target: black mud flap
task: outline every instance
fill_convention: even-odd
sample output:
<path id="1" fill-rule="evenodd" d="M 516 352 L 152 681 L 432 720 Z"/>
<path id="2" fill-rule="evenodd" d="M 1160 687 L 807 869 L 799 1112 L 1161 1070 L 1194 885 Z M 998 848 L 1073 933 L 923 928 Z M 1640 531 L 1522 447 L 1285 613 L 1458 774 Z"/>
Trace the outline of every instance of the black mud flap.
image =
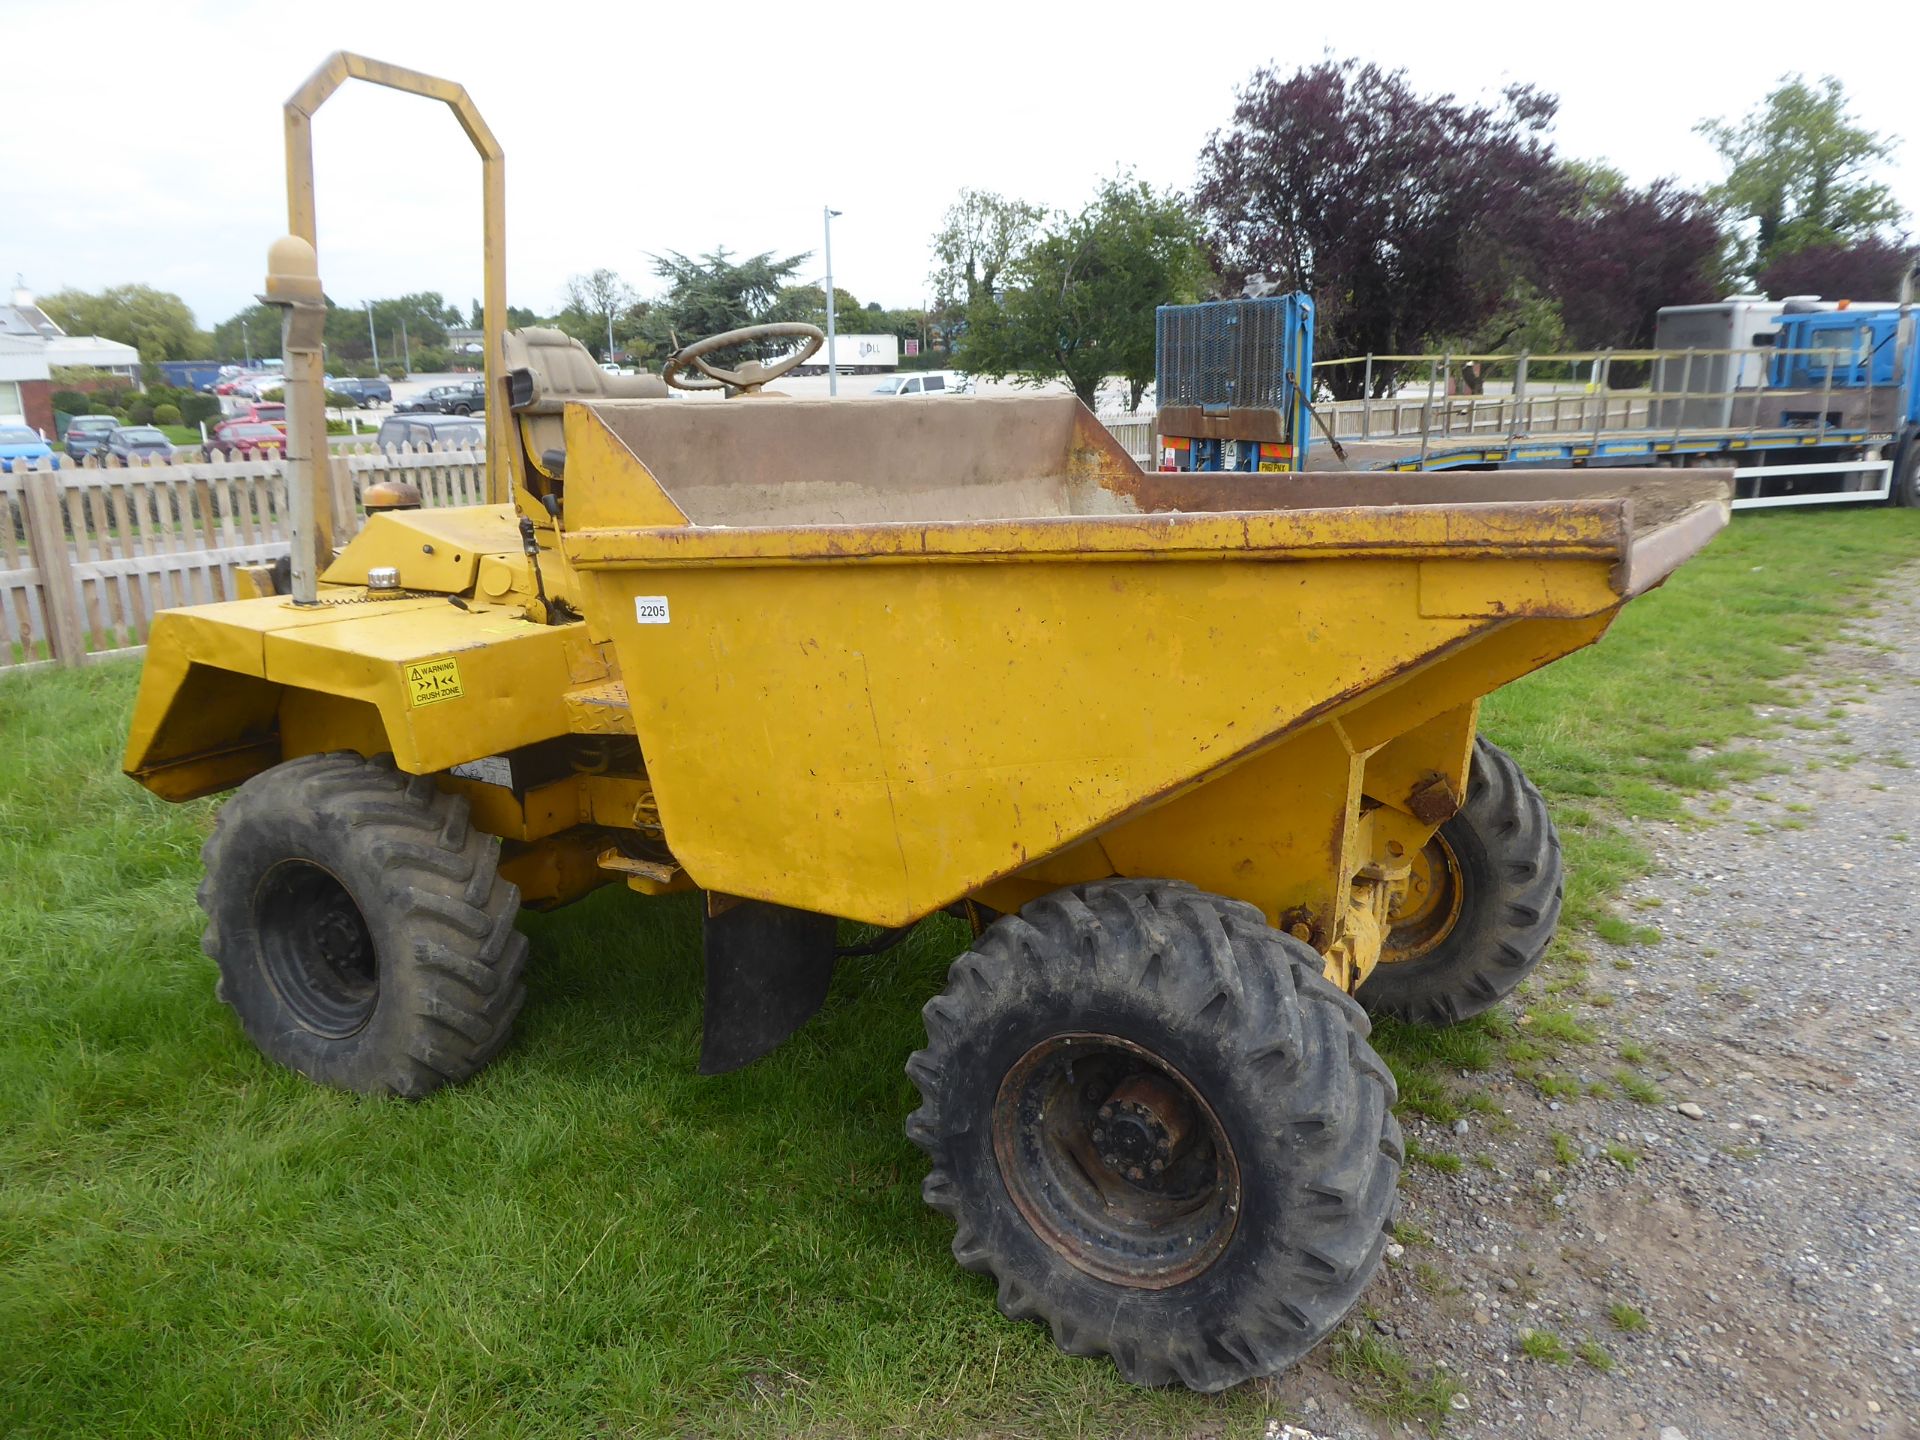
<path id="1" fill-rule="evenodd" d="M 733 901 L 717 915 L 708 910 L 703 931 L 706 979 L 702 1049 L 698 1072 L 709 1076 L 737 1069 L 775 1050 L 817 1012 L 828 993 L 835 961 L 836 921 L 831 917 L 762 902 Z"/>

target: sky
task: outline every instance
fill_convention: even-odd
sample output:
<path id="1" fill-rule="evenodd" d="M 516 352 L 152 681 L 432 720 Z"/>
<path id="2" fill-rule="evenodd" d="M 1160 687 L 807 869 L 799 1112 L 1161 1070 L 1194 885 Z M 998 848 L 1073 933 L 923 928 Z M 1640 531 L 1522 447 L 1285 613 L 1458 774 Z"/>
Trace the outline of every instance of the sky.
<path id="1" fill-rule="evenodd" d="M 1104 177 L 1125 166 L 1155 185 L 1190 188 L 1205 138 L 1230 122 L 1236 90 L 1262 64 L 1289 70 L 1333 53 L 1405 69 L 1421 91 L 1486 99 L 1511 82 L 1534 83 L 1562 99 L 1555 138 L 1564 156 L 1609 162 L 1638 183 L 1665 176 L 1705 186 L 1722 172 L 1696 121 L 1746 113 L 1788 69 L 1838 75 L 1862 124 L 1903 140 L 1887 180 L 1908 210 L 1920 210 L 1920 154 L 1907 134 L 1912 103 L 1872 33 L 1905 43 L 1900 11 L 1883 2 L 1848 5 L 1847 45 L 1811 53 L 1783 38 L 1804 33 L 1805 5 L 1574 6 L 1294 5 L 1217 0 L 1202 7 L 1111 4 L 755 4 L 367 5 L 0 0 L 0 40 L 10 61 L 0 100 L 0 282 L 19 276 L 37 294 L 139 282 L 181 294 L 208 328 L 252 301 L 270 241 L 285 229 L 281 104 L 333 49 L 347 49 L 462 82 L 507 151 L 509 300 L 548 314 L 562 304 L 568 276 L 611 267 L 643 293 L 658 293 L 649 257 L 663 252 L 812 253 L 799 275 L 821 278 L 822 207 L 832 205 L 834 282 L 864 301 L 917 306 L 929 295 L 930 239 L 960 187 L 981 187 L 1050 207 L 1078 208 Z M 350 81 L 315 119 L 320 267 L 329 294 L 340 303 L 431 289 L 464 306 L 481 291 L 479 162 L 448 111 L 434 103 Z"/>

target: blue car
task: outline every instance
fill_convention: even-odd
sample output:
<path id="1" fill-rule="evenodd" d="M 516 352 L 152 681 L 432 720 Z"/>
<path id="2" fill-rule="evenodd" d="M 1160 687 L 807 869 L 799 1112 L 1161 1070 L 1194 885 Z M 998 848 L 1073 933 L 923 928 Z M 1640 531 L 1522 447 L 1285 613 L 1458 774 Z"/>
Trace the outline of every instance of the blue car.
<path id="1" fill-rule="evenodd" d="M 0 472 L 12 472 L 16 461 L 38 462 L 37 468 L 57 468 L 60 463 L 51 446 L 34 430 L 26 426 L 8 425 L 0 427 Z"/>

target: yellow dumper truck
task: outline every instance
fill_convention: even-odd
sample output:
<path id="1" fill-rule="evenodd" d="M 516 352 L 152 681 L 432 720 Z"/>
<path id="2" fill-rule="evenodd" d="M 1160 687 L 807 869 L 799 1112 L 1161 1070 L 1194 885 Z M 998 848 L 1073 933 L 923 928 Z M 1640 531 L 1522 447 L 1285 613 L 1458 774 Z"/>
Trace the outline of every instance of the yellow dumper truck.
<path id="1" fill-rule="evenodd" d="M 232 789 L 205 851 L 205 942 L 224 998 L 264 1054 L 325 1084 L 413 1097 L 475 1074 L 508 1040 L 528 958 L 517 911 L 565 904 L 602 885 L 703 893 L 707 986 L 702 1068 L 724 1070 L 765 1054 L 814 1013 L 830 981 L 841 919 L 897 930 L 944 909 L 971 916 L 977 936 L 924 1010 L 928 1042 L 906 1065 L 923 1099 L 907 1130 L 929 1157 L 925 1199 L 954 1220 L 959 1263 L 994 1275 L 1005 1314 L 1044 1319 L 1065 1351 L 1109 1355 L 1130 1380 L 1217 1389 L 1289 1364 L 1327 1334 L 1354 1303 L 1386 1246 L 1403 1152 L 1390 1073 L 1368 1044 L 1368 1009 L 1444 1025 L 1496 1003 L 1540 960 L 1561 906 L 1560 848 L 1540 796 L 1509 757 L 1474 734 L 1480 696 L 1599 637 L 1623 603 L 1658 583 L 1726 523 L 1730 485 L 1724 473 L 1584 471 L 1514 477 L 1145 473 L 1072 396 L 965 397 L 935 406 L 781 398 L 761 388 L 819 342 L 788 327 L 720 336 L 677 352 L 663 377 L 612 377 L 557 331 L 489 336 L 494 504 L 462 509 L 382 508 L 337 552 L 325 540 L 326 495 L 296 543 L 290 594 L 262 573 L 256 597 L 168 612 L 154 626 L 124 766 L 151 792 L 176 800 Z M 296 471 L 303 422 L 299 330 L 312 249 L 281 241 L 267 294 L 287 305 Z M 715 367 L 722 348 L 808 342 L 772 366 Z M 336 71 L 415 89 L 438 82 L 336 56 Z M 673 398 L 669 390 L 720 385 L 731 398 Z"/>

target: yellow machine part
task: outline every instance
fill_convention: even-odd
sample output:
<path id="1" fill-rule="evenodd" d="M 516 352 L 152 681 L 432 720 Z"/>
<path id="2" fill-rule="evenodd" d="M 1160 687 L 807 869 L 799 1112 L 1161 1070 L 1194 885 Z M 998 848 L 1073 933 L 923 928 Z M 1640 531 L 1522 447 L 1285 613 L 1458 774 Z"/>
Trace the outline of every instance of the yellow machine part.
<path id="1" fill-rule="evenodd" d="M 1479 697 L 1599 636 L 1624 601 L 1658 581 L 1726 522 L 1724 476 L 1663 477 L 1645 504 L 1580 475 L 1547 500 L 1481 499 L 1482 477 L 1417 479 L 1459 504 L 1351 481 L 1326 505 L 1309 479 L 1295 495 L 1144 476 L 1070 400 L 915 412 L 957 475 L 943 491 L 937 466 L 921 466 L 896 488 L 835 455 L 789 466 L 783 436 L 884 433 L 876 412 L 809 410 L 800 401 L 739 408 L 646 401 L 566 406 L 567 522 L 538 528 L 544 589 L 585 614 L 586 624 L 550 624 L 512 506 L 377 515 L 326 572 L 318 607 L 273 596 L 166 613 L 156 623 L 125 765 L 155 793 L 178 799 L 230 786 L 286 756 L 339 747 L 378 753 L 472 795 L 477 822 L 508 842 L 505 866 L 533 903 L 560 903 L 613 878 L 650 893 L 684 886 L 892 927 L 969 897 L 1003 910 L 1056 886 L 1115 874 L 1176 878 L 1249 901 L 1327 955 L 1329 971 L 1351 989 L 1371 966 L 1425 844 L 1464 797 Z M 626 746 L 632 775 L 576 773 L 527 789 L 446 772 L 568 736 Z M 364 586 L 379 568 L 397 568 L 405 594 L 381 599 Z M 1035 518 L 994 518 L 986 504 L 1057 505 Z M 987 437 L 976 450 L 940 428 L 972 423 Z M 692 485 L 671 490 L 660 475 L 706 464 Z M 947 519 L 901 521 L 922 506 Z M 651 442 L 645 464 L 625 437 Z"/>
<path id="2" fill-rule="evenodd" d="M 567 691 L 608 676 L 607 664 L 581 628 L 541 625 L 529 613 L 530 586 L 511 506 L 488 506 L 376 516 L 326 572 L 321 604 L 304 606 L 277 594 L 167 611 L 155 617 L 123 766 L 129 774 L 166 799 L 184 799 L 230 787 L 288 756 L 342 747 L 392 755 L 404 771 L 428 773 L 568 733 Z M 405 589 L 377 594 L 360 584 L 375 566 L 396 569 Z M 449 599 L 464 588 L 475 598 Z"/>

